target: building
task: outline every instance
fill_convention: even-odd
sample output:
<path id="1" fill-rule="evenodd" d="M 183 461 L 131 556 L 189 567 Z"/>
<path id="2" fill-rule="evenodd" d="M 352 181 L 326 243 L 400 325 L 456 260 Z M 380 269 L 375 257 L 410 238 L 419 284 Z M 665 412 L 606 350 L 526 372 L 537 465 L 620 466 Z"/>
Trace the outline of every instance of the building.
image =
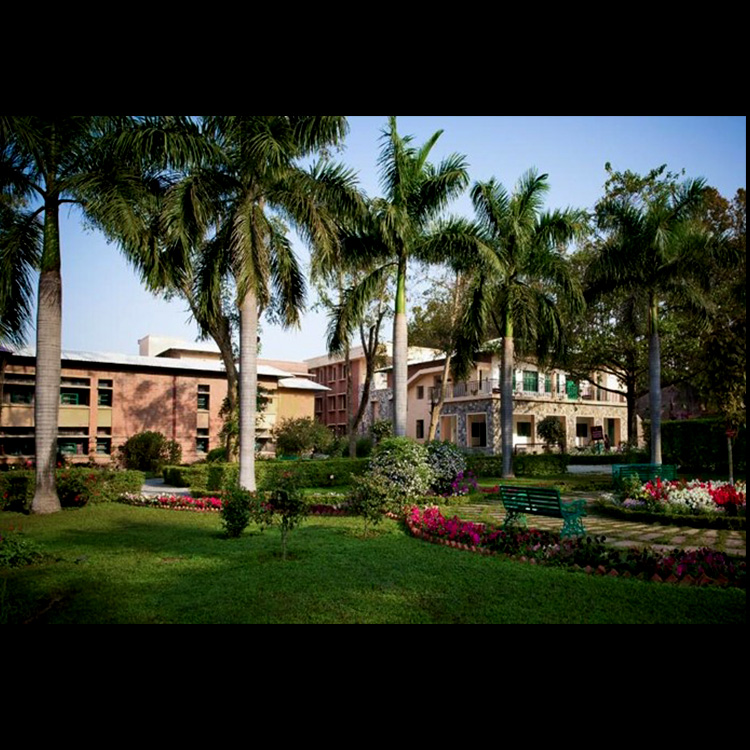
<path id="1" fill-rule="evenodd" d="M 147 430 L 160 432 L 181 445 L 183 461 L 189 463 L 205 458 L 208 451 L 221 445 L 219 435 L 223 422 L 220 412 L 227 393 L 227 381 L 223 365 L 214 347 L 151 336 L 139 340 L 140 356 L 91 352 L 63 351 L 62 358 L 58 444 L 59 450 L 74 462 L 93 460 L 106 463 L 129 437 Z M 3 352 L 3 371 L 0 383 L 0 462 L 11 463 L 34 457 L 34 432 L 35 354 L 30 348 Z M 258 420 L 256 437 L 260 451 L 272 452 L 272 430 L 278 419 L 313 416 L 315 394 L 328 390 L 304 376 L 306 369 L 303 363 L 287 363 L 294 366 L 288 370 L 259 359 L 258 383 L 268 401 Z"/>
<path id="2" fill-rule="evenodd" d="M 565 428 L 567 451 L 590 447 L 605 438 L 613 448 L 627 441 L 627 408 L 624 396 L 609 391 L 620 387 L 612 375 L 594 375 L 597 385 L 575 382 L 560 370 L 543 371 L 533 362 L 516 361 L 513 399 L 513 452 L 541 452 L 545 447 L 535 431 L 538 423 L 548 415 L 559 419 Z M 478 357 L 470 378 L 460 382 L 449 381 L 436 437 L 479 452 L 500 453 L 502 444 L 500 402 L 500 354 L 482 353 Z M 439 401 L 444 358 L 433 358 L 410 363 L 408 367 L 407 435 L 421 442 L 428 438 L 433 407 Z M 392 418 L 391 377 L 388 373 L 388 387 L 371 393 L 370 418 Z"/>
<path id="3" fill-rule="evenodd" d="M 328 392 L 316 394 L 315 403 L 315 419 L 327 426 L 339 437 L 347 434 L 349 417 L 356 415 L 362 396 L 366 374 L 366 360 L 363 347 L 358 346 L 351 349 L 349 355 L 349 364 L 352 380 L 353 403 L 347 403 L 347 381 L 346 360 L 344 355 L 325 355 L 308 359 L 304 363 L 315 382 L 328 388 Z M 419 347 L 409 347 L 408 361 L 415 361 L 435 356 L 436 350 Z M 384 370 L 378 370 L 374 375 L 370 392 L 381 392 L 387 388 L 387 377 Z M 366 412 L 359 432 L 366 432 L 373 420 L 381 417 L 371 409 Z M 389 364 L 392 359 L 392 344 L 387 342 L 383 344 L 383 364 Z M 382 418 L 390 418 L 384 414 Z"/>

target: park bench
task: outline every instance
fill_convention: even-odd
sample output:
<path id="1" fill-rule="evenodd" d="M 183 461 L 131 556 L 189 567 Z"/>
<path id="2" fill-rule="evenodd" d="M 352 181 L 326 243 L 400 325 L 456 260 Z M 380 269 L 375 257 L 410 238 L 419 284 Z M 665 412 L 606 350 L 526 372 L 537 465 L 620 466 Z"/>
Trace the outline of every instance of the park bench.
<path id="1" fill-rule="evenodd" d="M 528 514 L 563 519 L 561 534 L 562 538 L 582 536 L 586 534 L 582 519 L 586 515 L 585 500 L 581 499 L 563 503 L 558 489 L 546 487 L 532 487 L 500 485 L 500 491 L 501 499 L 506 511 L 504 528 L 518 524 L 526 525 L 525 515 Z"/>
<path id="2" fill-rule="evenodd" d="M 612 471 L 613 482 L 616 488 L 621 487 L 626 479 L 637 475 L 642 484 L 653 480 L 659 477 L 663 480 L 671 481 L 676 479 L 676 465 L 652 464 L 613 464 Z"/>

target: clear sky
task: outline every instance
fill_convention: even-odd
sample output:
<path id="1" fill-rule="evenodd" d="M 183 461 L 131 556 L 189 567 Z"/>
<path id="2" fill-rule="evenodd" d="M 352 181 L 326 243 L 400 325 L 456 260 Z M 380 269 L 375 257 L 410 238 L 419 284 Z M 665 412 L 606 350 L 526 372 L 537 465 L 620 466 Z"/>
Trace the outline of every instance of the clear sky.
<path id="1" fill-rule="evenodd" d="M 746 116 L 398 116 L 399 134 L 413 135 L 418 146 L 439 129 L 444 131 L 432 152 L 433 163 L 454 152 L 467 156 L 471 181 L 495 178 L 511 191 L 520 176 L 531 167 L 549 175 L 548 208 L 591 208 L 602 194 L 606 176 L 604 165 L 608 160 L 616 171 L 630 170 L 642 174 L 662 164 L 691 178 L 703 177 L 725 197 L 731 199 L 739 187 L 746 188 Z M 63 349 L 137 354 L 137 341 L 148 333 L 197 340 L 197 329 L 180 301 L 165 302 L 146 292 L 116 247 L 107 244 L 99 234 L 84 231 L 76 214 L 62 214 L 63 302 Z M 377 160 L 381 135 L 387 116 L 351 116 L 345 150 L 337 157 L 357 172 L 363 189 L 371 196 L 379 194 Z M 325 353 L 325 315 L 307 312 L 300 331 L 284 331 L 262 322 L 261 357 L 300 360 Z M 472 208 L 467 195 L 454 203 L 448 212 L 471 216 Z M 307 249 L 299 243 L 294 246 L 302 264 L 308 263 Z"/>

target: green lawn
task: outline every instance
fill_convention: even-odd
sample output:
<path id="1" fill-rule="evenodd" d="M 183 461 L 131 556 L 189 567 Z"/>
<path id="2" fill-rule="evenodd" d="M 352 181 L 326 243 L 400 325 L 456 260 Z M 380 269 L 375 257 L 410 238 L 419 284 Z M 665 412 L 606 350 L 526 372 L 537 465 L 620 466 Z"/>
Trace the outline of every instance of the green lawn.
<path id="1" fill-rule="evenodd" d="M 312 517 L 291 535 L 290 560 L 280 559 L 280 534 L 276 527 L 261 533 L 251 527 L 236 541 L 222 537 L 218 515 L 149 509 L 107 503 L 44 517 L 5 513 L 0 516 L 0 531 L 15 526 L 56 560 L 26 568 L 0 571 L 0 622 L 75 623 L 746 623 L 744 589 L 695 588 L 588 576 L 584 574 L 485 557 L 412 539 L 395 521 L 385 520 L 369 537 L 363 537 L 361 519 L 341 517 Z"/>

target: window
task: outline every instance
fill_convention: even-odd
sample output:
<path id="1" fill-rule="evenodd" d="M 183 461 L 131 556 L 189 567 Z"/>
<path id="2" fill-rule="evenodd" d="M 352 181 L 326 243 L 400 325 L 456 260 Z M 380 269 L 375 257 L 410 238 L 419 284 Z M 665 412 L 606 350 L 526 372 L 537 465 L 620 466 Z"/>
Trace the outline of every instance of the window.
<path id="1" fill-rule="evenodd" d="M 424 399 L 424 386 L 417 386 L 416 389 L 416 397 L 419 401 L 420 400 Z"/>
<path id="2" fill-rule="evenodd" d="M 535 371 L 523 371 L 523 392 L 538 392 L 539 386 L 539 373 Z"/>
<path id="3" fill-rule="evenodd" d="M 530 438 L 532 435 L 532 427 L 531 422 L 527 422 L 518 422 L 516 426 L 516 432 L 517 436 L 521 437 Z"/>
<path id="4" fill-rule="evenodd" d="M 424 420 L 420 419 L 416 421 L 416 439 L 424 439 Z"/>
<path id="5" fill-rule="evenodd" d="M 60 403 L 63 405 L 79 405 L 79 394 L 74 392 L 60 392 Z"/>
<path id="6" fill-rule="evenodd" d="M 197 404 L 198 410 L 208 410 L 210 405 L 210 386 L 206 385 L 198 385 Z"/>
<path id="7" fill-rule="evenodd" d="M 101 379 L 98 381 L 97 400 L 98 406 L 111 407 L 113 398 L 113 381 L 110 379 Z"/>
<path id="8" fill-rule="evenodd" d="M 34 394 L 32 390 L 20 391 L 11 391 L 8 395 L 10 404 L 32 404 Z"/>
<path id="9" fill-rule="evenodd" d="M 576 424 L 576 437 L 581 438 L 588 438 L 588 424 L 580 422 Z"/>
<path id="10" fill-rule="evenodd" d="M 198 428 L 197 432 L 196 445 L 196 452 L 201 453 L 207 453 L 209 449 L 209 432 L 207 428 Z"/>
<path id="11" fill-rule="evenodd" d="M 545 374 L 545 381 L 544 387 L 545 393 L 549 394 L 552 393 L 552 379 L 550 374 Z"/>

